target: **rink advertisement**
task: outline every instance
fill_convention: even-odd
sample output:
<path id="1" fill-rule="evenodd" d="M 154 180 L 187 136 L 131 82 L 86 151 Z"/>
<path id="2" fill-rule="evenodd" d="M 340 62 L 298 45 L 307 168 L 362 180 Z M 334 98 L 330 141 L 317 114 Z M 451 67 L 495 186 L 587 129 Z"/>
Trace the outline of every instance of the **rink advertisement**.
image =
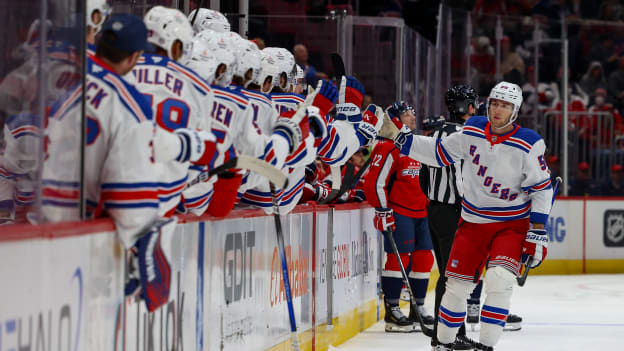
<path id="1" fill-rule="evenodd" d="M 0 350 L 44 350 L 48 351 L 109 350 L 139 351 L 216 350 L 288 350 L 290 329 L 280 256 L 277 248 L 274 217 L 268 216 L 261 210 L 235 211 L 225 219 L 182 217 L 176 229 L 172 247 L 171 267 L 172 275 L 169 301 L 154 312 L 148 313 L 143 302 L 123 298 L 124 252 L 118 242 L 110 220 L 98 220 L 87 223 L 5 227 L 0 234 L 1 281 L 0 298 Z M 281 217 L 285 237 L 286 255 L 299 337 L 303 350 L 327 350 L 330 345 L 338 345 L 376 321 L 381 313 L 378 295 L 381 240 L 373 225 L 373 208 L 350 204 L 331 208 L 327 206 L 298 206 L 291 214 Z M 570 198 L 557 200 L 547 224 L 550 243 L 547 260 L 530 274 L 550 273 L 621 272 L 624 265 L 624 201 Z"/>

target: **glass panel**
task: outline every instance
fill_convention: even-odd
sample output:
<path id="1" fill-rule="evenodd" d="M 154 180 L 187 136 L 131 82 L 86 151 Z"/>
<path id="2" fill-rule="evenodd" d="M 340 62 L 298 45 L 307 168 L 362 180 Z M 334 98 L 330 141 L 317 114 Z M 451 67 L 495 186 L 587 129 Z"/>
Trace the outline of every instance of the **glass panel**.
<path id="1" fill-rule="evenodd" d="M 45 158 L 43 138 L 47 116 L 54 105 L 70 91 L 78 88 L 82 79 L 82 61 L 84 54 L 83 40 L 85 35 L 82 2 L 58 0 L 44 2 L 34 1 L 2 2 L 2 11 L 7 15 L 0 25 L 3 32 L 16 34 L 1 36 L 0 47 L 6 58 L 0 61 L 0 126 L 3 130 L 0 137 L 0 224 L 40 222 L 40 207 L 43 202 L 52 200 L 49 190 L 40 186 L 42 165 Z M 65 157 L 79 162 L 80 147 L 69 150 Z M 67 201 L 78 207 L 76 192 L 61 194 L 57 192 L 51 195 L 69 195 Z M 80 128 L 67 132 L 80 139 Z"/>

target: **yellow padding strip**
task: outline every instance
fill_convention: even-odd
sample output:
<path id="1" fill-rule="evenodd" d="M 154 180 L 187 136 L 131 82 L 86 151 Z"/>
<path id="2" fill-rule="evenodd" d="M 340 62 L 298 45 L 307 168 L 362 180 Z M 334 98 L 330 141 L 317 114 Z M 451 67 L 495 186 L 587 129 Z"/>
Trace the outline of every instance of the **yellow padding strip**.
<path id="1" fill-rule="evenodd" d="M 531 270 L 530 274 L 544 274 L 548 275 L 557 274 L 583 274 L 583 260 L 551 260 L 547 259 L 538 267 Z M 624 260 L 620 259 L 606 260 L 597 260 L 593 259 L 585 261 L 585 273 L 624 273 Z"/>

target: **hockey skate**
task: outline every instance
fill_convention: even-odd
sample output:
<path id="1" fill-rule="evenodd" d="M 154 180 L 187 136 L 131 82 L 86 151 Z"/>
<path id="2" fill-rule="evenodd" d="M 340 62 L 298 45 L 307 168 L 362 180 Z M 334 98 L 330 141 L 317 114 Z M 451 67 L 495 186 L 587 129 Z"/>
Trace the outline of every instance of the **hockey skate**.
<path id="1" fill-rule="evenodd" d="M 467 313 L 466 322 L 468 325 L 471 331 L 476 332 L 474 331 L 479 331 L 480 304 L 468 304 L 467 307 Z"/>
<path id="2" fill-rule="evenodd" d="M 450 350 L 474 350 L 477 344 L 477 342 L 469 338 L 465 335 L 457 335 L 454 343 L 450 344 L 439 344 L 436 339 L 432 339 L 431 343 L 432 349 L 434 351 L 438 350 L 438 346 L 442 347 L 441 350 L 447 350 L 443 347 L 451 347 L 447 349 Z"/>
<path id="3" fill-rule="evenodd" d="M 418 305 L 417 308 L 425 326 L 429 328 L 433 328 L 434 321 L 434 317 L 430 315 L 422 305 Z M 414 311 L 410 308 L 409 320 L 414 323 L 414 331 L 417 332 L 422 332 L 418 319 Z"/>
<path id="4" fill-rule="evenodd" d="M 475 346 L 474 350 L 477 351 L 494 351 L 493 347 L 487 346 L 480 343 L 477 343 Z"/>
<path id="5" fill-rule="evenodd" d="M 397 305 L 391 305 L 385 300 L 385 315 L 384 319 L 385 323 L 385 332 L 401 332 L 405 333 L 414 332 L 415 324 L 403 314 L 399 306 Z"/>
<path id="6" fill-rule="evenodd" d="M 505 325 L 503 329 L 503 331 L 517 331 L 521 329 L 522 327 L 522 318 L 519 316 L 511 313 L 507 316 L 507 320 Z"/>

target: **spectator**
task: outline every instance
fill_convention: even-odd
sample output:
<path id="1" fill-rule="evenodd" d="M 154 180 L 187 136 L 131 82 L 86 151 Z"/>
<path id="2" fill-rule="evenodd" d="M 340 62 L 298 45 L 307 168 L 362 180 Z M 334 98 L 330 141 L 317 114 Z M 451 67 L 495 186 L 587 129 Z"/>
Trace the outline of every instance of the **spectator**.
<path id="1" fill-rule="evenodd" d="M 471 56 L 470 58 L 472 67 L 476 69 L 477 73 L 476 80 L 472 85 L 478 87 L 477 91 L 489 91 L 494 82 L 494 76 L 496 64 L 495 53 L 494 49 L 490 44 L 490 39 L 486 36 L 480 36 L 473 39 Z"/>
<path id="2" fill-rule="evenodd" d="M 624 107 L 624 55 L 619 57 L 618 62 L 618 69 L 610 74 L 608 80 L 608 93 L 610 98 L 613 102 L 616 107 L 620 110 Z"/>
<path id="3" fill-rule="evenodd" d="M 593 95 L 594 104 L 588 108 L 588 112 L 590 113 L 592 133 L 594 138 L 598 137 L 598 131 L 600 131 L 600 147 L 606 148 L 610 147 L 613 135 L 620 135 L 624 133 L 624 125 L 621 116 L 612 104 L 606 102 L 607 94 L 605 89 L 598 88 Z M 608 116 L 593 114 L 591 114 L 597 112 L 610 112 L 612 115 L 612 125 Z M 595 144 L 594 146 L 599 146 Z"/>
<path id="4" fill-rule="evenodd" d="M 293 53 L 295 58 L 296 63 L 303 67 L 305 74 L 305 78 L 308 84 L 315 87 L 318 79 L 326 79 L 327 75 L 322 72 L 318 72 L 313 66 L 308 63 L 308 51 L 305 45 L 301 44 L 296 44 L 293 49 Z"/>
<path id="5" fill-rule="evenodd" d="M 602 189 L 602 195 L 609 196 L 624 196 L 624 184 L 623 169 L 622 165 L 618 164 L 614 164 L 611 168 L 609 179 L 603 184 Z"/>
<path id="6" fill-rule="evenodd" d="M 597 187 L 595 183 L 591 181 L 590 172 L 590 165 L 586 162 L 580 162 L 578 165 L 578 172 L 575 178 L 570 181 L 568 194 L 571 196 L 579 196 L 594 195 L 597 191 Z"/>
<path id="7" fill-rule="evenodd" d="M 607 89 L 607 84 L 604 72 L 603 71 L 602 64 L 598 61 L 593 61 L 589 66 L 586 72 L 583 76 L 580 82 L 580 87 L 586 94 L 590 94 L 594 93 L 598 89 Z M 593 103 L 593 98 L 590 102 Z"/>
<path id="8" fill-rule="evenodd" d="M 617 56 L 614 45 L 614 41 L 610 34 L 605 34 L 599 42 L 594 43 L 591 48 L 588 55 L 587 59 L 591 62 L 596 61 L 600 62 L 605 72 L 605 76 L 607 76 L 616 68 L 617 60 Z"/>
<path id="9" fill-rule="evenodd" d="M 366 110 L 367 107 L 371 104 L 373 104 L 373 98 L 371 95 L 367 94 L 366 94 L 363 99 L 363 101 L 361 107 L 360 107 L 362 111 Z"/>
<path id="10" fill-rule="evenodd" d="M 524 61 L 521 56 L 517 53 L 511 50 L 511 42 L 509 36 L 504 36 L 501 40 L 501 59 L 500 70 L 503 77 L 507 75 L 514 70 L 518 71 L 520 74 L 524 75 L 525 71 L 525 66 Z"/>
<path id="11" fill-rule="evenodd" d="M 560 161 L 558 156 L 554 155 L 547 157 L 547 164 L 551 172 L 551 177 L 554 181 L 557 177 L 561 176 L 560 165 Z"/>

